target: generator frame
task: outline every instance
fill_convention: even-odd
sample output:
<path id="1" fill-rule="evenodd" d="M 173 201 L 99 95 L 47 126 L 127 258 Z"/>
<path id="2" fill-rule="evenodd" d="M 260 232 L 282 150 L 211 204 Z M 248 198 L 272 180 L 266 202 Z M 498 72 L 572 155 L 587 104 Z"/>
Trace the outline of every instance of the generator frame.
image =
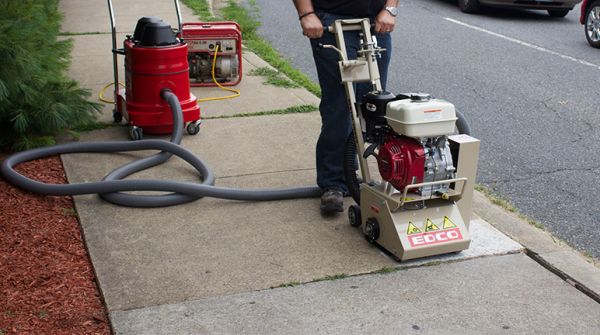
<path id="1" fill-rule="evenodd" d="M 465 134 L 453 135 L 448 137 L 456 168 L 455 178 L 439 181 L 411 184 L 399 191 L 386 181 L 376 181 L 372 179 L 368 161 L 364 154 L 365 150 L 362 127 L 365 121 L 357 105 L 353 84 L 361 82 L 369 82 L 375 91 L 381 91 L 382 87 L 376 57 L 386 49 L 379 48 L 371 33 L 372 26 L 369 19 L 348 19 L 336 21 L 326 29 L 335 36 L 337 45 L 322 45 L 338 52 L 340 56 L 339 66 L 342 83 L 345 89 L 350 112 L 359 165 L 362 178 L 360 185 L 360 207 L 354 205 L 349 208 L 348 213 L 350 224 L 361 228 L 368 241 L 381 247 L 394 258 L 399 261 L 466 250 L 470 244 L 469 226 L 479 150 L 479 140 Z M 348 59 L 343 31 L 357 31 L 361 36 L 362 43 L 356 59 Z M 410 190 L 442 184 L 450 184 L 450 190 L 443 194 L 434 194 L 424 197 Z"/>

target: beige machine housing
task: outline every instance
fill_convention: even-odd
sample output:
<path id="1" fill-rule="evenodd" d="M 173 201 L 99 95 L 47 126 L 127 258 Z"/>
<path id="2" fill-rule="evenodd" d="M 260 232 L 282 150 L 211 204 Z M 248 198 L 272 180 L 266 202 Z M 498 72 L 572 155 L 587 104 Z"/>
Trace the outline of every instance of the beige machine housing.
<path id="1" fill-rule="evenodd" d="M 427 95 L 417 94 L 409 99 L 399 99 L 386 103 L 385 123 L 398 135 L 413 138 L 429 150 L 430 154 L 437 150 L 435 158 L 429 159 L 432 167 L 424 166 L 432 173 L 419 184 L 415 180 L 400 190 L 394 188 L 389 182 L 374 180 L 368 163 L 363 134 L 366 122 L 361 110 L 357 106 L 353 84 L 360 82 L 370 82 L 374 92 L 383 92 L 376 60 L 383 50 L 377 46 L 377 42 L 371 34 L 371 26 L 368 19 L 336 20 L 328 29 L 336 38 L 336 45 L 323 45 L 337 51 L 340 56 L 339 67 L 341 75 L 341 82 L 345 88 L 352 120 L 356 149 L 362 180 L 360 184 L 360 205 L 349 206 L 348 214 L 351 226 L 360 226 L 368 241 L 378 245 L 399 261 L 459 251 L 469 248 L 471 238 L 469 232 L 474 182 L 476 175 L 480 141 L 468 135 L 454 135 L 457 118 L 454 105 L 444 100 L 434 99 Z M 357 59 L 348 60 L 343 32 L 357 30 L 362 40 Z M 428 187 L 436 192 L 423 192 Z M 435 147 L 435 143 L 442 143 L 443 147 Z M 438 168 L 443 165 L 443 171 Z"/>
<path id="2" fill-rule="evenodd" d="M 471 217 L 471 213 L 474 181 L 476 176 L 479 140 L 467 135 L 449 135 L 450 147 L 456 157 L 456 176 L 451 185 L 451 189 L 446 196 L 432 196 L 424 198 L 407 190 L 403 192 L 390 191 L 385 182 L 374 186 L 363 183 L 360 188 L 362 221 L 361 226 L 364 233 L 368 235 L 368 221 L 374 219 L 378 223 L 379 231 L 379 237 L 373 242 L 385 249 L 397 260 L 406 260 L 459 251 L 467 249 L 470 244 L 469 224 Z M 422 183 L 410 186 L 423 187 Z"/>

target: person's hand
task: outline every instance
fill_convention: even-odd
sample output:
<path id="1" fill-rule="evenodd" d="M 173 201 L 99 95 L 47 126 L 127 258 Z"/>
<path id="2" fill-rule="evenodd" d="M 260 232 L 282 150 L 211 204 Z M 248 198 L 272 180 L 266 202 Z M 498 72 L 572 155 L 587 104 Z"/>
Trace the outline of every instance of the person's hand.
<path id="1" fill-rule="evenodd" d="M 379 13 L 375 19 L 375 32 L 378 33 L 389 33 L 393 31 L 395 26 L 396 20 L 396 18 L 389 13 L 386 9 L 382 9 Z"/>
<path id="2" fill-rule="evenodd" d="M 302 18 L 300 21 L 303 32 L 303 36 L 304 35 L 311 39 L 320 38 L 323 34 L 324 29 L 321 21 L 316 14 L 311 14 Z"/>

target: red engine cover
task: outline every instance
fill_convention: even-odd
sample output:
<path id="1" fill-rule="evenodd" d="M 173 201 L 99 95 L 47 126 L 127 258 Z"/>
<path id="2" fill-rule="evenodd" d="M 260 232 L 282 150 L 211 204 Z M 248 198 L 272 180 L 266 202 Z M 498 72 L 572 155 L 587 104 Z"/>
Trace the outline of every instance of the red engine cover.
<path id="1" fill-rule="evenodd" d="M 426 161 L 424 149 L 419 140 L 404 136 L 388 136 L 382 145 L 380 146 L 377 160 L 380 174 L 384 180 L 390 182 L 397 190 L 402 190 L 408 185 L 412 183 L 414 178 L 416 183 L 422 182 L 424 177 L 425 161 Z"/>

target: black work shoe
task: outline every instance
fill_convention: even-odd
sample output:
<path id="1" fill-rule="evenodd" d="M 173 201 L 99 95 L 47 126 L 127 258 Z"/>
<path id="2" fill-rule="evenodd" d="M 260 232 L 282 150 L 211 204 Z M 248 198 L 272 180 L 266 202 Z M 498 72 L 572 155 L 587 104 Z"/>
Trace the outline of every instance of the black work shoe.
<path id="1" fill-rule="evenodd" d="M 321 198 L 321 202 L 320 209 L 323 214 L 331 214 L 337 212 L 344 212 L 343 205 L 343 194 L 340 190 L 334 189 L 328 189 L 322 194 Z"/>

